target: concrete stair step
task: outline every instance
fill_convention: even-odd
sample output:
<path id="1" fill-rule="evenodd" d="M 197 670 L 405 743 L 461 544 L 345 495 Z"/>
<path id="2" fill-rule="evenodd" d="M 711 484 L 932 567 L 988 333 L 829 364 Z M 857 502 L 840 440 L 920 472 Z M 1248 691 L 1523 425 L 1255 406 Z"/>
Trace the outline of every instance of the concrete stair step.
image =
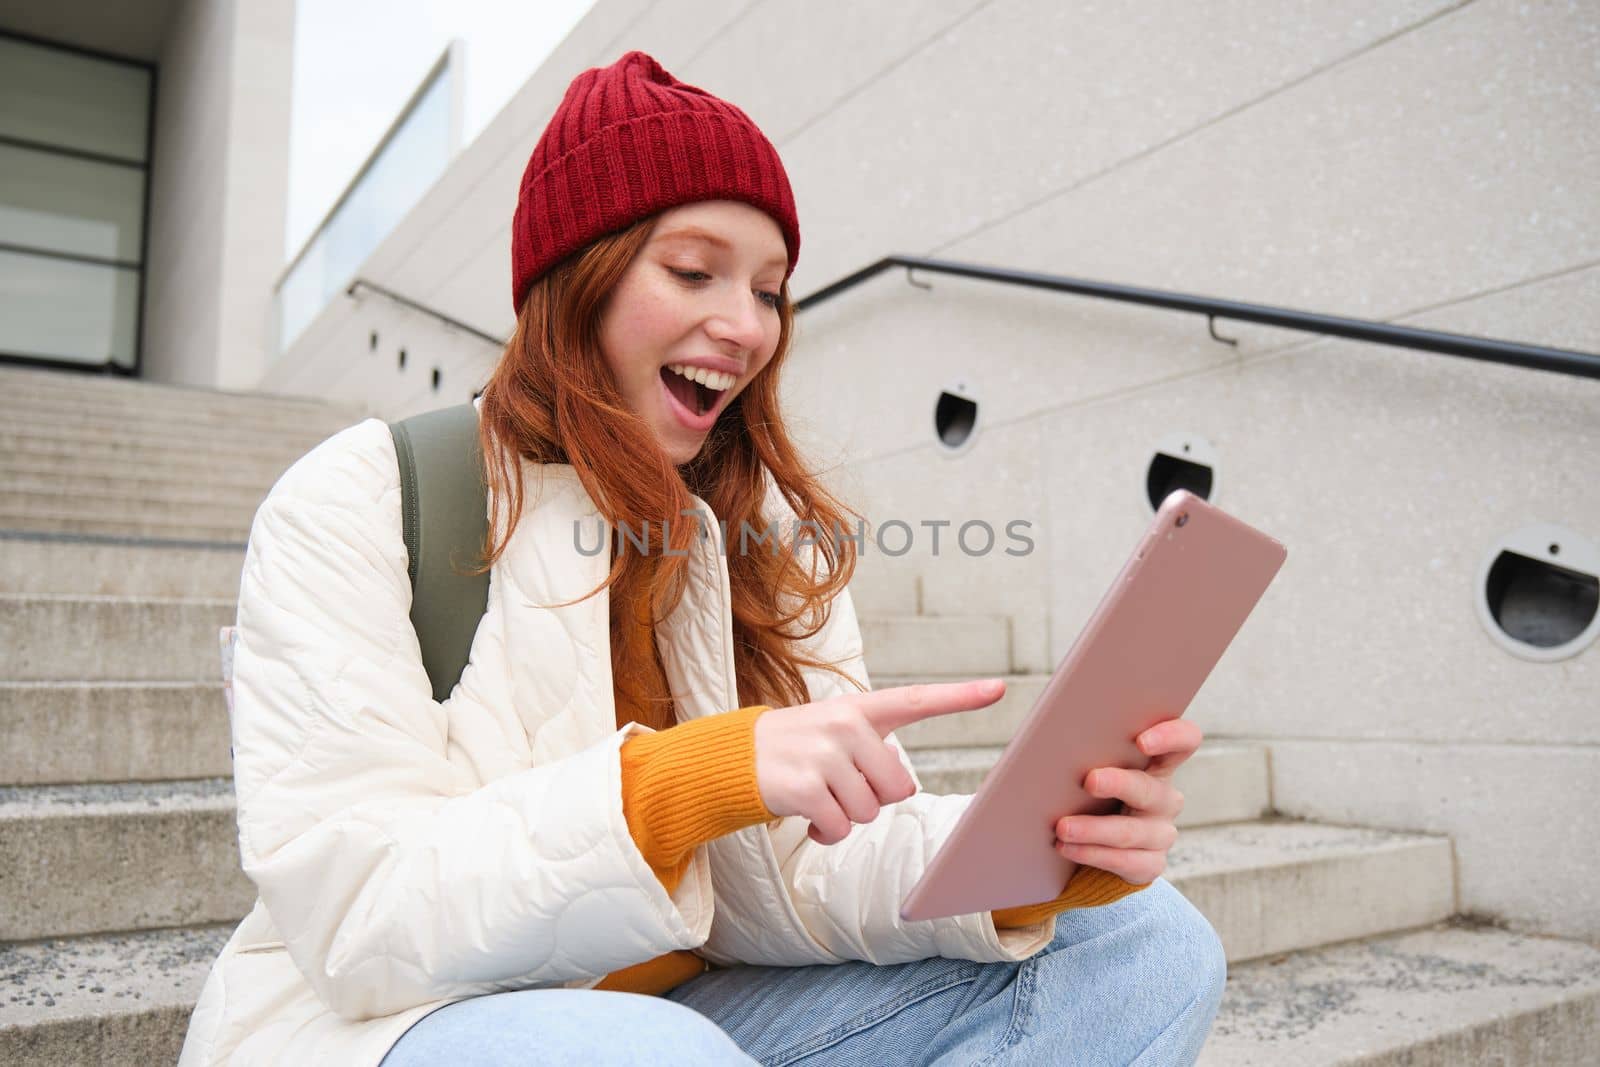
<path id="1" fill-rule="evenodd" d="M 84 517 L 80 515 L 32 512 L 9 512 L 0 509 L 0 532 L 77 534 L 124 538 L 183 540 L 242 548 L 247 540 L 249 529 L 248 524 L 219 526 L 194 524 L 186 522 L 134 521 Z"/>
<path id="2" fill-rule="evenodd" d="M 138 523 L 154 521 L 189 522 L 199 525 L 228 525 L 243 521 L 247 526 L 255 506 L 243 503 L 209 502 L 203 499 L 175 502 L 145 499 L 124 495 L 81 496 L 58 491 L 15 490 L 0 486 L 0 513 L 26 515 L 37 513 L 90 519 L 121 520 Z"/>
<path id="3" fill-rule="evenodd" d="M 132 397 L 106 397 L 82 390 L 24 388 L 0 393 L 0 418 L 10 418 L 11 414 L 36 414 L 40 416 L 75 416 L 105 422 L 146 422 L 167 419 L 220 426 L 297 427 L 338 427 L 345 418 L 364 418 L 362 407 L 316 402 L 290 406 L 267 394 L 228 394 L 221 403 L 192 395 L 192 390 L 180 389 L 169 393 L 159 389 Z"/>
<path id="4" fill-rule="evenodd" d="M 132 436 L 120 438 L 74 436 L 67 426 L 48 434 L 0 423 L 0 455 L 31 463 L 39 457 L 53 457 L 84 462 L 107 461 L 127 465 L 163 466 L 170 464 L 199 464 L 205 457 L 200 452 L 210 453 L 210 460 L 217 463 L 225 461 L 253 471 L 261 467 L 281 464 L 283 469 L 330 435 L 307 435 L 289 438 L 250 440 L 220 434 L 205 440 L 168 441 Z"/>
<path id="5" fill-rule="evenodd" d="M 1184 796 L 1184 806 L 1176 822 L 1180 828 L 1257 820 L 1270 814 L 1268 755 L 1266 746 L 1248 741 L 1207 740 L 1198 751 L 1174 772 L 1173 783 Z M 925 791 L 942 794 L 974 794 L 1002 754 L 1003 746 L 922 749 L 906 747 Z"/>
<path id="6" fill-rule="evenodd" d="M 172 449 L 199 448 L 225 444 L 244 449 L 269 449 L 296 446 L 306 451 L 350 423 L 335 424 L 332 428 L 285 426 L 270 429 L 227 425 L 195 425 L 178 418 L 139 424 L 88 420 L 64 414 L 41 418 L 18 416 L 3 419 L 7 432 L 21 436 L 114 446 L 131 441 Z"/>
<path id="7" fill-rule="evenodd" d="M 44 1067 L 146 1067 L 176 1063 L 191 1015 L 211 965 L 237 924 L 223 924 L 0 945 L 0 1063 Z"/>
<path id="8" fill-rule="evenodd" d="M 0 594 L 86 595 L 183 598 L 233 598 L 237 596 L 245 548 L 237 545 L 208 547 L 185 542 L 74 534 L 0 532 Z"/>
<path id="9" fill-rule="evenodd" d="M 1231 962 L 1428 925 L 1449 917 L 1455 910 L 1453 852 L 1448 837 L 1271 818 L 1248 822 L 1196 827 L 1182 831 L 1168 855 L 1168 870 L 1163 874 L 1207 917 L 1220 936 Z"/>
<path id="10" fill-rule="evenodd" d="M 363 417 L 358 413 L 332 408 L 302 412 L 252 411 L 246 408 L 231 412 L 195 408 L 190 401 L 180 398 L 157 404 L 132 402 L 107 405 L 88 402 L 78 398 L 33 398 L 0 395 L 0 420 L 10 424 L 49 427 L 67 420 L 111 433 L 142 435 L 182 431 L 250 434 L 268 436 L 289 433 L 329 434 Z"/>
<path id="11" fill-rule="evenodd" d="M 0 786 L 45 785 L 168 780 L 232 776 L 230 727 L 221 682 L 0 682 Z"/>
<path id="12" fill-rule="evenodd" d="M 1011 675 L 1011 617 L 999 615 L 938 616 L 872 615 L 859 617 L 865 658 L 875 675 L 962 678 Z"/>
<path id="13" fill-rule="evenodd" d="M 88 455 L 70 443 L 27 441 L 28 449 L 0 450 L 0 485 L 6 485 L 4 471 L 21 469 L 63 477 L 154 478 L 182 482 L 270 487 L 304 451 L 285 449 L 275 455 L 243 455 L 218 451 L 166 450 L 153 453 L 132 448 L 125 450 L 100 450 Z M 0 438 L 6 431 L 0 427 Z"/>
<path id="14" fill-rule="evenodd" d="M 218 629 L 235 621 L 235 600 L 229 599 L 88 596 L 0 595 L 0 678 L 14 682 L 59 681 L 217 681 L 220 674 Z"/>
<path id="15" fill-rule="evenodd" d="M 71 477 L 52 472 L 21 470 L 8 466 L 0 469 L 0 498 L 17 493 L 50 506 L 70 502 L 87 506 L 114 503 L 120 508 L 143 502 L 168 507 L 207 506 L 254 509 L 266 495 L 271 486 L 243 486 L 159 476 L 122 478 L 103 474 Z"/>
<path id="16" fill-rule="evenodd" d="M 0 911 L 0 942 L 228 921 L 244 917 L 256 894 L 240 867 L 232 779 L 216 778 L 178 782 L 102 784 L 0 788 Z"/>
<path id="17" fill-rule="evenodd" d="M 234 457 L 215 457 L 208 454 L 176 454 L 155 462 L 133 462 L 113 457 L 28 453 L 19 452 L 0 455 L 0 486 L 9 485 L 12 475 L 32 475 L 58 478 L 85 486 L 106 485 L 137 480 L 153 480 L 179 484 L 200 484 L 253 489 L 264 495 L 300 453 L 284 458 L 245 461 Z"/>
<path id="18" fill-rule="evenodd" d="M 2 528 L 24 530 L 56 530 L 62 532 L 119 532 L 135 535 L 193 538 L 196 531 L 238 531 L 246 535 L 259 502 L 235 502 L 201 499 L 174 501 L 119 495 L 73 495 L 62 487 L 52 491 L 11 490 L 0 486 L 0 516 L 7 518 Z"/>
<path id="19" fill-rule="evenodd" d="M 164 405 L 198 411 L 212 411 L 233 414 L 280 414 L 290 415 L 350 410 L 318 398 L 282 396 L 264 393 L 228 391 L 22 367 L 0 367 L 0 395 L 18 401 L 111 407 L 127 405 L 138 409 L 158 408 Z"/>
<path id="20" fill-rule="evenodd" d="M 1600 948 L 1575 941 L 1524 935 L 1454 920 L 1428 928 L 1231 965 L 1220 1012 L 1197 1062 L 1204 1067 L 1345 1067 L 1452 1067 L 1471 1064 L 1522 1064 L 1561 1067 L 1595 1064 L 1600 1042 Z"/>

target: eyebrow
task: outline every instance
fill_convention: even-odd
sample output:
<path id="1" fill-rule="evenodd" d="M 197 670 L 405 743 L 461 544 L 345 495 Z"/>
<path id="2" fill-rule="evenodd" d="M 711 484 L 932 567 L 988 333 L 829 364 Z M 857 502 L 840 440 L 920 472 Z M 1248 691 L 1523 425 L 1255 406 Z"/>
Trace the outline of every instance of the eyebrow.
<path id="1" fill-rule="evenodd" d="M 725 239 L 702 228 L 691 226 L 683 226 L 662 234 L 662 239 L 685 238 L 702 240 L 719 247 L 730 251 L 734 248 L 731 243 Z M 787 266 L 787 255 L 771 257 L 768 261 L 768 265 Z"/>

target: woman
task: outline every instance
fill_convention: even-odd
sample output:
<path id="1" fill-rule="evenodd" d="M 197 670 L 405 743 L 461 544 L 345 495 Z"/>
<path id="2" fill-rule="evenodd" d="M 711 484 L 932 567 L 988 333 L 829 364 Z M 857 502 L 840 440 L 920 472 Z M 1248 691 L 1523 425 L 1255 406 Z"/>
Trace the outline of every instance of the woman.
<path id="1" fill-rule="evenodd" d="M 512 227 L 514 334 L 479 403 L 490 495 L 489 602 L 460 681 L 446 702 L 433 702 L 413 631 L 395 455 L 387 426 L 371 419 L 333 436 L 290 468 L 257 512 L 240 586 L 233 726 L 242 861 L 261 895 L 216 962 L 193 1016 L 182 1062 L 358 1065 L 705 1062 L 1192 1062 L 1219 1004 L 1226 967 L 1214 931 L 1160 875 L 1182 800 L 1169 778 L 1201 741 L 1193 724 L 1170 719 L 1140 737 L 1150 770 L 1097 769 L 1090 789 L 1124 801 L 1124 815 L 1076 819 L 1062 853 L 1080 864 L 1054 902 L 908 924 L 897 909 L 969 798 L 923 794 L 892 729 L 921 717 L 989 706 L 1004 690 L 998 680 L 869 691 L 848 583 L 855 562 L 847 540 L 797 545 L 791 523 L 851 529 L 788 442 L 776 397 L 793 325 L 787 287 L 800 247 L 792 193 L 775 150 L 743 113 L 635 53 L 576 78 L 528 162 Z M 789 535 L 740 545 L 741 526 Z"/>

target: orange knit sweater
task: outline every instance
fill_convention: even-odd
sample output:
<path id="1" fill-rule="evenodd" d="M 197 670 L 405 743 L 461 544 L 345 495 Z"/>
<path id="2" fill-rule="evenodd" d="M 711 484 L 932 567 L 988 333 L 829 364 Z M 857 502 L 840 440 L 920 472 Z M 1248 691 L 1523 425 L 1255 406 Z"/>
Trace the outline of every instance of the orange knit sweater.
<path id="1" fill-rule="evenodd" d="M 633 839 L 669 894 L 674 892 L 687 871 L 696 848 L 718 837 L 778 818 L 765 807 L 756 781 L 754 722 L 768 707 L 757 705 L 682 723 L 651 734 L 631 736 L 620 748 L 624 813 Z M 1132 884 L 1105 870 L 1080 865 L 1056 900 L 994 911 L 996 928 L 1026 927 L 1067 909 L 1108 904 L 1148 886 Z M 678 950 L 607 975 L 596 988 L 659 995 L 712 968 L 712 964 L 691 950 Z"/>

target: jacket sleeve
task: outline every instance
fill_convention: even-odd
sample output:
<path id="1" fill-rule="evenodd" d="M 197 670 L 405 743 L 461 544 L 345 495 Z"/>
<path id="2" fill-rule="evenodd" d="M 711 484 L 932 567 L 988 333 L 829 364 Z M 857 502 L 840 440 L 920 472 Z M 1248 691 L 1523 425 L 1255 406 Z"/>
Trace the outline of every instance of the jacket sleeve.
<path id="1" fill-rule="evenodd" d="M 681 881 L 697 847 L 722 836 L 775 818 L 762 799 L 756 774 L 754 736 L 756 721 L 770 707 L 758 705 L 673 725 L 665 730 L 628 739 L 620 750 L 623 805 L 630 832 L 651 869 L 671 893 Z"/>
<path id="2" fill-rule="evenodd" d="M 326 441 L 288 471 L 256 512 L 241 579 L 234 679 L 233 737 L 241 860 L 291 957 L 322 1001 L 343 1018 L 365 1020 L 444 998 L 585 981 L 652 955 L 701 944 L 712 920 L 708 877 L 692 879 L 670 896 L 631 839 L 622 807 L 618 750 L 627 738 L 650 729 L 634 723 L 573 754 L 484 782 L 447 757 L 447 706 L 434 701 L 409 617 L 410 591 L 392 443 L 383 422 L 369 420 Z"/>

